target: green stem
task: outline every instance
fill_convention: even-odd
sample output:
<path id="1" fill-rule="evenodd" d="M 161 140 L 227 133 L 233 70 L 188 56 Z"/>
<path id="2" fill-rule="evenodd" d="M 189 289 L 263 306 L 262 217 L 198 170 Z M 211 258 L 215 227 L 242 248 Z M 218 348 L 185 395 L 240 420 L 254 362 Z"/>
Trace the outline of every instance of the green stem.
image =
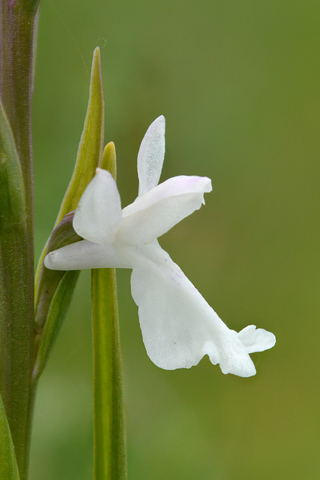
<path id="1" fill-rule="evenodd" d="M 15 224 L 5 226 L 1 229 L 0 268 L 0 387 L 14 445 L 21 480 L 27 480 L 32 409 L 34 392 L 31 386 L 31 377 L 34 358 L 34 301 L 33 294 L 34 288 L 33 231 L 34 218 L 33 209 L 33 184 L 31 122 L 31 105 L 33 84 L 34 54 L 37 25 L 36 2 L 13 0 L 0 0 L 0 95 L 2 104 L 11 129 L 22 173 L 25 211 L 25 220 Z M 1 211 L 2 216 L 5 220 L 5 212 Z"/>
<path id="2" fill-rule="evenodd" d="M 93 337 L 94 393 L 94 480 L 123 480 L 127 479 L 126 466 L 126 448 L 123 403 L 122 369 L 121 364 L 120 342 L 115 269 L 99 269 L 92 271 Z"/>
<path id="3" fill-rule="evenodd" d="M 33 88 L 34 58 L 38 19 L 36 12 L 31 12 L 23 8 L 19 1 L 5 0 L 0 0 L 1 10 L 0 51 L 0 91 L 2 103 L 12 130 L 21 165 L 25 188 L 29 227 L 29 233 L 31 237 L 33 230 L 33 177 L 32 154 L 31 119 L 31 107 Z"/>

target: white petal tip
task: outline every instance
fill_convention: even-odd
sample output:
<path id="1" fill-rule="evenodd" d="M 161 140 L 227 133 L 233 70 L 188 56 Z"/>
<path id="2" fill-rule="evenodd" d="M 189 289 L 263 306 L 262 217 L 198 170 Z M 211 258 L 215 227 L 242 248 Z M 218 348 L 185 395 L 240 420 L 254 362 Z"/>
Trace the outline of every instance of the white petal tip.
<path id="1" fill-rule="evenodd" d="M 155 138 L 155 136 L 159 139 L 160 137 L 164 137 L 165 133 L 165 128 L 166 124 L 165 117 L 161 115 L 155 119 L 150 125 L 148 128 L 144 138 L 147 139 L 151 137 Z"/>
<path id="2" fill-rule="evenodd" d="M 45 257 L 44 262 L 44 264 L 47 269 L 55 269 L 55 252 L 51 252 Z"/>
<path id="3" fill-rule="evenodd" d="M 154 127 L 158 127 L 165 128 L 165 122 L 166 124 L 165 117 L 162 115 L 161 115 L 155 119 L 151 124 L 149 128 L 153 126 Z"/>
<path id="4" fill-rule="evenodd" d="M 221 365 L 220 363 L 220 367 L 223 374 L 233 374 L 240 377 L 247 378 L 255 375 L 256 373 L 256 369 L 252 361 L 250 359 L 250 362 L 245 362 L 242 364 L 233 365 L 233 366 L 225 368 L 223 364 Z"/>
<path id="5" fill-rule="evenodd" d="M 105 177 L 106 178 L 111 176 L 113 178 L 111 174 L 108 170 L 103 169 L 99 167 L 97 167 L 95 171 L 96 175 L 101 177 Z"/>
<path id="6" fill-rule="evenodd" d="M 242 330 L 238 333 L 238 337 L 243 345 L 244 345 L 248 353 L 261 352 L 271 348 L 276 344 L 276 338 L 274 334 L 261 328 L 257 329 L 255 325 L 249 325 Z"/>
<path id="7" fill-rule="evenodd" d="M 163 164 L 165 151 L 165 119 L 163 114 L 151 123 L 142 141 L 139 149 L 138 158 L 139 195 L 140 196 L 147 192 L 157 185 L 159 181 Z"/>

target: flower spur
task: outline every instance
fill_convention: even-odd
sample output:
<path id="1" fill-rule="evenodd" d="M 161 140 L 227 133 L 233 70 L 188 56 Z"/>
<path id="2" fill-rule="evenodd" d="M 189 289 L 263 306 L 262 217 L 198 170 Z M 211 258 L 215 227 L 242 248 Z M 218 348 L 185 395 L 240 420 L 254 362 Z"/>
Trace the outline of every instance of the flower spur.
<path id="1" fill-rule="evenodd" d="M 207 354 L 213 364 L 219 364 L 222 372 L 248 377 L 257 373 L 249 354 L 266 350 L 274 346 L 276 337 L 270 332 L 251 325 L 238 332 L 229 329 L 171 258 L 160 246 L 157 239 L 186 217 L 202 206 L 204 194 L 212 190 L 210 178 L 194 176 L 176 176 L 158 185 L 165 153 L 165 121 L 162 115 L 151 124 L 141 144 L 138 155 L 139 195 L 133 203 L 122 210 L 120 196 L 114 179 L 108 171 L 99 169 L 85 191 L 74 214 L 73 228 L 84 240 L 61 248 L 48 254 L 45 259 L 45 267 L 58 270 L 72 270 L 98 268 L 132 268 L 131 289 L 133 298 L 139 309 L 139 317 L 144 343 L 150 359 L 158 366 L 165 369 L 189 368 L 197 364 Z"/>

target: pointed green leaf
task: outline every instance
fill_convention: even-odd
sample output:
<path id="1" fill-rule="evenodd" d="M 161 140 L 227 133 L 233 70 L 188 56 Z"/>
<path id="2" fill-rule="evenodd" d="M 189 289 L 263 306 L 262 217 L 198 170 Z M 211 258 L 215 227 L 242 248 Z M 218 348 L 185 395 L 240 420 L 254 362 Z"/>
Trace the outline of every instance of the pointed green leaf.
<path id="1" fill-rule="evenodd" d="M 75 168 L 69 185 L 61 206 L 56 223 L 56 226 L 68 212 L 72 212 L 76 208 L 84 190 L 95 174 L 95 170 L 99 164 L 102 152 L 104 127 L 104 101 L 101 75 L 100 54 L 99 48 L 96 48 L 94 52 L 91 74 L 90 94 L 87 112 L 83 131 L 80 142 Z"/>
<path id="2" fill-rule="evenodd" d="M 82 195 L 85 189 L 95 174 L 95 170 L 99 165 L 102 152 L 103 139 L 104 135 L 104 101 L 102 80 L 101 75 L 100 51 L 97 47 L 94 52 L 91 73 L 90 90 L 89 99 L 84 127 L 79 145 L 77 157 L 72 177 L 61 205 L 55 224 L 56 227 L 61 221 L 65 215 L 75 210 Z M 36 276 L 36 295 L 38 296 L 39 283 L 44 272 L 43 261 L 47 253 L 47 249 L 48 245 L 46 245 L 39 260 Z M 38 299 L 35 300 L 37 306 Z"/>
<path id="3" fill-rule="evenodd" d="M 95 170 L 99 164 L 102 153 L 104 126 L 104 101 L 101 75 L 100 52 L 97 47 L 94 52 L 91 72 L 90 93 L 85 122 L 79 146 L 75 168 L 64 198 L 55 224 L 56 228 L 41 255 L 36 276 L 36 324 L 40 341 L 40 349 L 38 353 L 41 357 L 41 367 L 37 368 L 37 375 L 41 372 L 61 323 L 72 297 L 72 293 L 76 284 L 78 273 L 52 271 L 45 268 L 43 262 L 47 253 L 60 247 L 80 239 L 72 229 L 72 217 L 67 215 L 75 209 L 85 189 L 95 174 Z M 50 318 L 50 325 L 43 330 L 48 314 Z"/>
<path id="4" fill-rule="evenodd" d="M 86 187 L 93 177 L 100 160 L 103 142 L 104 118 L 104 103 L 100 62 L 100 52 L 97 47 L 94 52 L 92 65 L 90 89 L 90 94 L 85 122 L 79 146 L 77 158 L 73 174 L 60 208 L 58 216 L 55 225 L 56 226 L 61 222 L 64 216 L 75 209 Z M 41 255 L 37 269 L 36 280 L 36 309 L 41 301 L 40 294 L 43 289 L 41 284 L 47 280 L 42 277 L 50 272 L 44 267 L 43 262 L 45 257 L 48 252 L 48 242 Z"/>
<path id="5" fill-rule="evenodd" d="M 1 396 L 0 394 L 0 478 L 4 480 L 19 480 L 19 473 L 15 455 L 14 446 L 13 444 L 9 426 Z"/>

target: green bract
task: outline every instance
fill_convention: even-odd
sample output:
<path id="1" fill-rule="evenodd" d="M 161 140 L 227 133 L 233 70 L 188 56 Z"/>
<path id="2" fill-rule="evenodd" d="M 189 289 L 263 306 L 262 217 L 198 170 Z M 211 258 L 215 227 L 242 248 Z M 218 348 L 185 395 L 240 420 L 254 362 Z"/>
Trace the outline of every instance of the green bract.
<path id="1" fill-rule="evenodd" d="M 74 171 L 59 211 L 54 230 L 41 256 L 36 277 L 36 320 L 38 352 L 33 377 L 37 378 L 42 371 L 60 326 L 69 306 L 76 283 L 79 275 L 70 275 L 70 272 L 57 272 L 53 274 L 43 267 L 43 259 L 49 251 L 79 240 L 72 227 L 72 216 L 67 215 L 75 209 L 83 192 L 93 177 L 102 155 L 104 120 L 104 102 L 102 86 L 100 62 L 100 52 L 98 48 L 94 52 L 92 67 L 89 102 L 83 131 L 80 142 Z"/>

